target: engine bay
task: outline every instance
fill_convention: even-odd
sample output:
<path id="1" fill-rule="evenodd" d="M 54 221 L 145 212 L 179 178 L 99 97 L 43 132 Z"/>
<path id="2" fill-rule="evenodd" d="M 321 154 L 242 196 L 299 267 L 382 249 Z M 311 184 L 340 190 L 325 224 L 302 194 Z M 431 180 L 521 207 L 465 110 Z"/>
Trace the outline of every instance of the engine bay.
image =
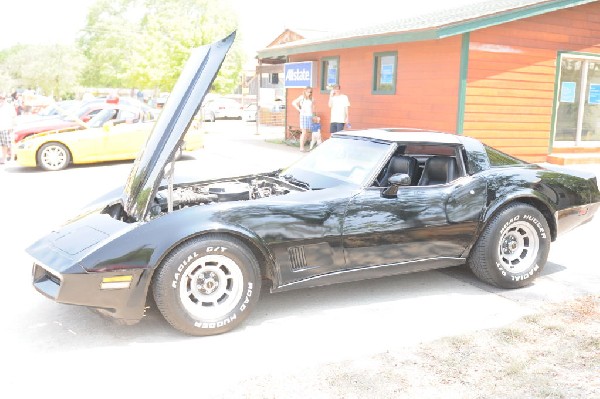
<path id="1" fill-rule="evenodd" d="M 256 177 L 240 178 L 214 181 L 183 185 L 177 185 L 173 187 L 171 195 L 168 187 L 161 188 L 156 195 L 151 210 L 152 215 L 156 216 L 160 214 L 167 213 L 169 208 L 169 197 L 171 197 L 172 203 L 172 209 L 176 210 L 191 206 L 203 205 L 215 203 L 234 201 L 252 200 L 274 196 L 284 195 L 294 191 L 302 191 L 302 189 L 287 182 L 270 176 L 254 176 Z"/>

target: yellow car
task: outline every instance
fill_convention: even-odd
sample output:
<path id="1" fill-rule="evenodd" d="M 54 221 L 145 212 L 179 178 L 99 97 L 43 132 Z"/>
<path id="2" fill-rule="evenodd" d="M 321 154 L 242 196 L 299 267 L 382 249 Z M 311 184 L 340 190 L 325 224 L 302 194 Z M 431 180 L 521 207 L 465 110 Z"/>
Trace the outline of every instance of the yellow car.
<path id="1" fill-rule="evenodd" d="M 87 129 L 79 130 L 74 128 L 49 131 L 33 135 L 24 139 L 17 144 L 16 155 L 17 161 L 21 166 L 36 167 L 52 171 L 64 169 L 71 164 L 85 164 L 109 161 L 128 160 L 134 160 L 146 142 L 155 123 L 156 115 L 150 108 L 145 109 L 124 106 L 103 110 L 91 119 Z M 184 138 L 184 142 L 177 156 L 181 155 L 181 151 L 193 151 L 203 147 L 203 137 L 198 125 L 192 124 Z"/>

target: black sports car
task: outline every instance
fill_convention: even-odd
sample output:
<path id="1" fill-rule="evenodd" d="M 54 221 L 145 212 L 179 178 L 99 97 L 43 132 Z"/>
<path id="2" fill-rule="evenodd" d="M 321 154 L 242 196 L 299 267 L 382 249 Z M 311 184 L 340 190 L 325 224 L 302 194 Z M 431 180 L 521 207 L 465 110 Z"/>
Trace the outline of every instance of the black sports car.
<path id="1" fill-rule="evenodd" d="M 130 322 L 141 320 L 150 294 L 160 311 L 172 326 L 191 335 L 210 335 L 228 331 L 240 324 L 257 302 L 263 281 L 269 283 L 273 292 L 466 264 L 481 280 L 500 287 L 515 288 L 530 284 L 542 271 L 552 242 L 562 233 L 590 220 L 600 205 L 600 194 L 595 176 L 582 173 L 576 175 L 528 164 L 464 136 L 410 129 L 381 129 L 339 132 L 289 168 L 262 174 L 207 181 L 176 182 L 172 162 L 182 137 L 207 92 L 233 39 L 233 34 L 222 41 L 200 48 L 193 54 L 159 118 L 147 144 L 133 166 L 125 187 L 112 197 L 105 197 L 79 216 L 26 249 L 34 257 L 33 284 L 37 290 L 55 301 L 92 307 L 115 318 Z"/>

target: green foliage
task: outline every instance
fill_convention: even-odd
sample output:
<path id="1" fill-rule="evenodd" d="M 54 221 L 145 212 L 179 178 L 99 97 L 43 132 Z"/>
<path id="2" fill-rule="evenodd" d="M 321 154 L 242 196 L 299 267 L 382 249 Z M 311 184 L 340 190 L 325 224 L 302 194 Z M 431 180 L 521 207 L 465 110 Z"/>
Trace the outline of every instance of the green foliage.
<path id="1" fill-rule="evenodd" d="M 224 37 L 236 28 L 237 21 L 228 1 L 206 0 L 97 0 L 89 11 L 86 27 L 79 41 L 80 46 L 89 61 L 83 75 L 83 85 L 94 87 L 121 87 L 152 88 L 158 91 L 170 91 L 175 83 L 192 48 L 207 44 Z M 238 77 L 242 67 L 243 59 L 241 48 L 235 45 L 226 59 L 219 75 L 215 81 L 213 91 L 222 93 L 231 92 L 238 83 Z"/>
<path id="2" fill-rule="evenodd" d="M 68 45 L 17 45 L 0 52 L 0 81 L 2 85 L 0 91 L 7 91 L 17 88 L 31 88 L 40 89 L 43 94 L 59 98 L 76 91 L 79 84 L 80 72 L 83 70 L 86 60 L 76 47 Z"/>
<path id="3" fill-rule="evenodd" d="M 65 98 L 79 92 L 81 86 L 96 87 L 154 89 L 158 92 L 170 91 L 175 83 L 192 48 L 211 43 L 226 36 L 237 27 L 237 18 L 228 0 L 97 0 L 89 9 L 85 26 L 75 45 L 17 45 L 0 52 L 0 91 L 7 92 L 15 88 L 40 88 L 45 95 Z M 225 94 L 231 93 L 238 84 L 243 62 L 244 54 L 237 40 L 227 57 L 213 86 L 213 92 Z"/>

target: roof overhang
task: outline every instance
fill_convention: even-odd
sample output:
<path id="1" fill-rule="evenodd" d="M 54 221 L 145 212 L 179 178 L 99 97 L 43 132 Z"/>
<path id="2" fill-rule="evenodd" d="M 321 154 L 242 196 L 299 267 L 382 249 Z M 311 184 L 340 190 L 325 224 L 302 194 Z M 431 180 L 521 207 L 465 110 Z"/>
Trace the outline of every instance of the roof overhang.
<path id="1" fill-rule="evenodd" d="M 598 0 L 549 0 L 508 8 L 500 1 L 490 3 L 499 6 L 495 9 L 491 6 L 484 15 L 470 16 L 461 14 L 463 18 L 449 23 L 437 24 L 433 20 L 429 27 L 425 24 L 418 28 L 402 26 L 402 21 L 387 31 L 370 34 L 364 31 L 354 31 L 331 35 L 320 39 L 304 40 L 287 43 L 283 45 L 266 48 L 257 52 L 257 58 L 261 60 L 270 59 L 280 59 L 291 55 L 351 48 L 440 39 L 510 22 L 597 1 Z"/>

